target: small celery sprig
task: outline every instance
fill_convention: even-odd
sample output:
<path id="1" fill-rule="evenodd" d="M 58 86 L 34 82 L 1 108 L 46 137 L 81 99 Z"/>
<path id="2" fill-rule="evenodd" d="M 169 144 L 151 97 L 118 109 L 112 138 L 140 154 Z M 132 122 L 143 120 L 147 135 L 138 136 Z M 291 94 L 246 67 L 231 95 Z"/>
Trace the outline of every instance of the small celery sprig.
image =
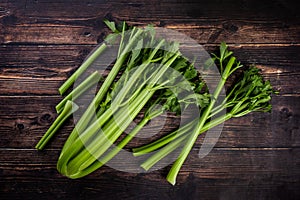
<path id="1" fill-rule="evenodd" d="M 204 122 L 203 126 L 199 129 L 199 123 L 197 131 L 193 133 L 198 135 L 219 124 L 233 117 L 240 117 L 252 112 L 258 111 L 261 112 L 267 112 L 271 110 L 270 98 L 272 94 L 277 93 L 272 87 L 269 81 L 264 81 L 262 76 L 258 68 L 252 66 L 244 72 L 242 79 L 235 83 L 235 86 L 230 89 L 228 94 L 225 99 L 220 105 L 213 108 L 209 114 L 207 114 L 207 118 L 200 117 L 200 121 Z M 189 138 L 192 125 L 198 122 L 194 120 L 187 125 L 169 134 L 162 138 L 147 145 L 133 149 L 134 155 L 139 156 L 156 151 L 158 151 L 151 156 L 141 165 L 144 169 L 148 170 L 160 160 L 175 150 L 184 145 Z M 227 79 L 232 72 L 241 67 L 240 62 L 232 62 L 235 58 L 232 56 L 232 52 L 228 51 L 226 43 L 222 43 L 220 49 L 220 56 L 213 55 L 213 60 L 220 66 L 220 70 L 224 79 L 219 82 L 222 82 Z M 176 173 L 179 168 L 179 164 L 175 162 L 176 166 L 171 171 L 168 176 L 168 181 L 175 185 Z M 228 111 L 226 114 L 210 121 L 210 117 L 222 112 L 226 110 Z M 234 67 L 230 67 L 233 63 Z M 181 156 L 179 159 L 183 159 Z"/>
<path id="2" fill-rule="evenodd" d="M 195 129 L 191 134 L 177 159 L 171 168 L 167 176 L 167 180 L 172 184 L 174 185 L 176 182 L 176 178 L 178 174 L 181 167 L 186 159 L 194 144 L 195 143 L 199 133 L 203 127 L 205 123 L 209 117 L 212 110 L 226 81 L 231 74 L 237 69 L 243 66 L 238 62 L 236 62 L 236 58 L 232 56 L 229 59 L 225 66 L 223 66 L 224 61 L 233 53 L 227 50 L 227 46 L 225 43 L 221 43 L 220 50 L 220 57 L 216 57 L 220 64 L 221 74 L 221 79 L 212 95 L 211 100 L 209 104 L 206 108 L 203 113 L 200 117 L 198 124 Z"/>

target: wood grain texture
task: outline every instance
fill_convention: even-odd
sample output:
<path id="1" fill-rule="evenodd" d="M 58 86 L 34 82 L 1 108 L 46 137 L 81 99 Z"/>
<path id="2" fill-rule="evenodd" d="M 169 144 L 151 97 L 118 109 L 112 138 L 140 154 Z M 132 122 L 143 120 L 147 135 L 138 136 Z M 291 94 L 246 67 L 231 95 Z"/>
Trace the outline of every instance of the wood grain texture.
<path id="1" fill-rule="evenodd" d="M 300 23 L 299 4 L 291 0 L 284 1 L 280 0 L 273 1 L 263 0 L 244 1 L 194 0 L 159 0 L 147 1 L 133 0 L 129 2 L 124 0 L 78 1 L 17 0 L 19 1 L 0 1 L 0 199 L 157 199 L 217 199 L 222 200 L 249 199 L 296 200 L 300 199 L 300 103 Z M 56 162 L 61 148 L 73 126 L 73 121 L 69 119 L 45 151 L 38 152 L 33 147 L 57 116 L 54 107 L 61 99 L 57 90 L 66 78 L 70 76 L 94 47 L 101 42 L 109 31 L 102 22 L 104 18 L 120 21 L 125 20 L 132 25 L 143 26 L 150 23 L 184 33 L 203 45 L 208 52 L 214 52 L 221 41 L 226 41 L 239 60 L 246 65 L 255 64 L 261 69 L 265 78 L 270 80 L 273 86 L 280 91 L 280 95 L 274 95 L 272 101 L 273 108 L 271 113 L 254 113 L 241 118 L 232 119 L 226 122 L 219 140 L 212 152 L 202 159 L 197 156 L 205 135 L 201 136 L 179 174 L 177 186 L 172 186 L 164 180 L 170 166 L 150 173 L 125 173 L 106 166 L 81 180 L 70 180 L 60 175 L 56 170 Z M 171 117 L 166 126 L 166 131 L 173 128 L 177 119 Z M 151 126 L 146 130 L 151 132 Z"/>
<path id="2" fill-rule="evenodd" d="M 58 95 L 57 89 L 70 74 L 77 69 L 83 61 L 85 57 L 96 46 L 92 45 L 46 45 L 30 46 L 22 45 L 12 46 L 2 45 L 0 48 L 0 53 L 3 57 L 0 61 L 0 87 L 1 85 L 0 95 L 22 95 L 26 94 L 37 95 Z M 300 50 L 300 45 L 254 45 L 230 45 L 230 49 L 234 52 L 237 58 L 245 65 L 249 65 L 254 64 L 259 66 L 263 70 L 263 74 L 270 80 L 274 87 L 281 90 L 281 94 L 300 94 L 300 87 L 296 87 L 292 84 L 288 84 L 291 76 L 292 76 L 295 82 L 299 82 L 300 74 L 298 70 L 300 66 L 300 62 L 298 58 Z M 216 46 L 206 45 L 207 51 L 212 52 L 216 50 Z"/>
<path id="3" fill-rule="evenodd" d="M 258 3 L 265 6 L 257 6 L 257 1 L 249 2 L 238 2 L 234 1 L 224 2 L 220 1 L 216 2 L 207 0 L 200 2 L 154 1 L 148 2 L 144 1 L 142 2 L 138 1 L 130 3 L 117 1 L 108 2 L 102 1 L 91 1 L 87 2 L 77 1 L 67 3 L 59 2 L 61 3 L 39 2 L 25 0 L 19 2 L 18 5 L 12 2 L 2 3 L 1 32 L 0 43 L 10 44 L 10 43 L 83 44 L 95 44 L 103 39 L 107 30 L 102 22 L 103 18 L 107 18 L 120 21 L 125 20 L 132 24 L 143 26 L 149 23 L 168 28 L 172 28 L 184 32 L 189 31 L 192 37 L 196 39 L 200 43 L 218 43 L 225 40 L 230 43 L 299 43 L 299 17 L 297 11 L 297 7 L 291 6 L 280 1 L 272 3 L 267 1 Z"/>
<path id="4" fill-rule="evenodd" d="M 55 151 L 38 152 L 33 150 L 5 150 L 0 151 L 1 161 L 4 159 L 7 165 L 0 164 L 0 172 L 3 174 L 0 183 L 4 191 L 10 191 L 16 193 L 7 193 L 2 197 L 24 197 L 24 194 L 30 195 L 32 198 L 36 198 L 40 195 L 54 195 L 60 198 L 79 198 L 114 198 L 117 192 L 118 198 L 139 199 L 147 198 L 154 199 L 236 199 L 236 197 L 243 199 L 254 199 L 258 196 L 262 199 L 291 199 L 299 194 L 299 190 L 297 190 L 299 171 L 297 168 L 300 164 L 299 155 L 299 149 L 281 149 L 277 150 L 259 149 L 245 149 L 215 148 L 208 156 L 200 160 L 197 156 L 197 149 L 191 152 L 190 158 L 185 164 L 179 176 L 180 184 L 171 187 L 165 180 L 161 180 L 161 176 L 166 175 L 166 170 L 161 170 L 147 174 L 134 174 L 119 172 L 107 167 L 105 167 L 91 175 L 79 180 L 70 180 L 63 177 L 57 173 L 55 168 L 56 160 L 53 155 L 58 155 L 59 152 Z M 13 161 L 6 157 L 7 153 L 14 157 Z M 32 174 L 37 175 L 32 178 Z M 194 163 L 196 159 L 198 164 Z M 22 155 L 18 152 L 22 151 Z M 188 194 L 188 198 L 184 197 Z"/>

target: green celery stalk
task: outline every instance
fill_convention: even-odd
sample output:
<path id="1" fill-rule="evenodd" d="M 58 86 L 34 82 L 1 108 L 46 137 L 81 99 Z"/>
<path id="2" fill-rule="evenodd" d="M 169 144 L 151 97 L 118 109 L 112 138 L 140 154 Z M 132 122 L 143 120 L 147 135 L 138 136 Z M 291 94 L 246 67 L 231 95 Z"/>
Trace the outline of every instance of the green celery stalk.
<path id="1" fill-rule="evenodd" d="M 230 75 L 231 69 L 235 61 L 235 57 L 231 57 L 222 75 L 222 79 L 219 82 L 213 94 L 210 102 L 209 105 L 204 111 L 199 120 L 199 123 L 195 130 L 191 133 L 191 135 L 188 140 L 184 146 L 182 151 L 177 159 L 174 163 L 169 172 L 167 176 L 167 181 L 171 183 L 173 185 L 175 185 L 177 176 L 181 167 L 186 159 L 194 144 L 198 136 L 198 134 L 201 130 L 209 116 L 212 109 L 228 77 Z"/>
<path id="2" fill-rule="evenodd" d="M 68 118 L 68 117 L 78 109 L 78 106 L 74 103 L 73 102 L 68 100 L 65 105 L 63 110 L 61 113 L 52 124 L 45 134 L 43 136 L 35 147 L 36 149 L 41 150 L 42 150 L 49 141 L 54 135 L 57 131 Z"/>
<path id="3" fill-rule="evenodd" d="M 93 135 L 95 133 L 101 128 L 114 113 L 115 112 L 117 111 L 120 105 L 116 103 L 114 106 L 109 108 L 100 115 L 98 119 L 81 134 L 80 137 L 73 141 L 72 145 L 75 146 L 79 146 L 76 148 L 79 152 L 80 149 L 78 148 L 81 143 L 87 143 L 87 142 Z M 74 149 L 69 151 L 67 147 L 64 151 L 66 151 L 71 152 L 69 153 L 66 153 L 65 159 L 62 155 L 61 158 L 59 160 L 60 164 L 64 159 L 65 164 L 71 155 L 70 153 L 76 154 L 75 153 Z M 122 103 L 122 97 L 123 99 L 125 95 L 118 95 L 115 100 L 116 101 L 120 103 Z M 119 94 L 123 94 L 124 93 L 123 91 L 124 89 L 127 93 L 129 91 L 127 88 L 127 87 L 123 87 Z M 132 76 L 130 80 L 132 81 L 136 80 L 135 76 L 136 75 Z M 136 70 L 135 72 L 140 75 L 140 71 Z M 130 81 L 129 83 L 128 81 L 126 86 L 129 85 L 127 84 L 131 85 Z M 142 65 L 144 66 L 140 69 L 146 68 L 144 67 L 148 65 Z M 93 146 L 93 148 L 95 148 L 100 144 Z M 76 142 L 77 141 L 79 138 L 81 140 Z M 76 145 L 73 144 L 77 143 L 76 144 Z M 138 75 L 137 78 L 139 77 Z M 142 84 L 141 87 L 143 86 Z"/>
<path id="4" fill-rule="evenodd" d="M 95 61 L 106 48 L 107 47 L 106 44 L 103 43 L 102 45 L 97 48 L 95 52 L 93 52 L 91 56 L 89 56 L 87 60 L 83 62 L 83 63 L 63 84 L 59 89 L 60 94 L 63 95 L 67 90 L 77 79 L 91 64 Z"/>
<path id="5" fill-rule="evenodd" d="M 118 144 L 102 158 L 100 158 L 94 161 L 93 163 L 86 167 L 80 167 L 78 172 L 69 176 L 71 178 L 79 178 L 87 175 L 99 168 L 105 164 L 109 161 L 121 151 L 124 146 L 130 142 L 133 137 L 147 124 L 149 120 L 150 120 L 163 113 L 161 112 L 155 112 L 157 113 L 153 113 L 151 117 L 144 117 L 142 121 L 138 123 L 134 129 Z"/>
<path id="6" fill-rule="evenodd" d="M 71 153 L 75 154 L 82 148 L 79 148 L 80 144 L 87 142 L 85 141 L 81 141 L 86 139 L 83 138 L 91 138 L 92 134 L 93 134 L 103 125 L 101 117 L 96 122 L 85 131 L 81 136 L 85 136 L 83 137 L 78 138 L 79 140 L 78 142 L 73 143 L 73 147 L 67 150 L 69 152 L 73 152 Z M 151 87 L 154 87 L 156 82 L 158 82 L 159 78 L 163 75 L 168 68 L 176 59 L 179 55 L 178 54 L 174 54 L 163 66 L 161 70 L 160 68 L 157 74 L 157 75 L 153 77 L 153 81 L 151 81 Z M 104 138 L 102 136 L 102 142 L 97 141 L 97 145 L 90 145 L 93 146 L 91 147 L 96 149 L 96 147 L 101 146 L 101 149 L 97 152 L 97 156 L 92 156 L 93 161 L 95 158 L 93 158 L 101 155 L 110 147 L 111 143 L 107 143 L 107 142 L 102 145 L 103 141 Z M 67 154 L 66 158 L 65 158 L 59 160 L 64 160 L 64 170 L 66 170 L 68 160 L 71 158 L 70 153 L 65 153 Z M 151 97 L 154 93 L 155 89 L 151 91 L 147 98 L 142 97 L 144 98 L 139 97 L 137 98 L 141 98 L 146 103 Z M 139 105 L 138 102 L 134 105 L 140 108 L 137 111 L 133 116 L 136 116 L 142 108 L 144 104 Z M 122 131 L 118 133 L 120 134 L 114 134 L 112 143 L 113 142 L 119 137 L 122 132 Z M 127 124 L 123 127 L 125 127 L 129 125 L 132 120 L 130 118 L 128 121 L 129 123 L 124 123 Z M 124 117 L 121 113 L 120 115 L 116 115 L 117 117 L 120 116 Z M 122 120 L 116 119 L 119 123 Z M 92 162 L 92 161 L 89 161 L 89 165 Z M 112 128 L 108 130 L 113 130 Z M 101 124 L 98 123 L 101 121 Z M 125 117 L 126 119 L 126 114 Z M 79 156 L 80 157 L 83 155 Z"/>
<path id="7" fill-rule="evenodd" d="M 240 117 L 252 112 L 258 111 L 263 112 L 267 112 L 271 110 L 271 106 L 269 102 L 272 97 L 269 95 L 279 93 L 273 89 L 269 81 L 264 82 L 263 77 L 259 74 L 259 70 L 255 67 L 252 67 L 245 71 L 243 77 L 233 88 L 220 105 L 213 109 L 211 109 L 211 114 L 207 115 L 206 120 L 226 109 L 230 111 L 224 115 L 204 124 L 199 132 L 199 128 L 196 133 L 200 134 L 215 126 L 216 126 L 233 117 Z M 161 149 L 146 160 L 142 165 L 147 171 L 150 168 L 160 160 L 185 143 L 182 142 L 190 139 L 188 132 L 181 134 L 176 134 L 176 130 L 159 140 L 134 150 L 134 154 L 141 155 L 155 151 L 162 147 L 164 148 Z M 224 72 L 223 73 L 223 80 L 227 79 L 231 73 L 242 66 L 238 61 L 235 67 L 231 70 L 231 63 L 234 63 L 232 57 L 227 64 Z M 224 51 L 223 58 L 229 57 L 233 52 L 227 52 L 226 47 L 222 46 Z M 174 169 L 173 174 L 169 174 L 168 181 L 175 183 L 174 174 Z M 225 62 L 222 59 L 217 57 L 220 62 Z"/>
<path id="8" fill-rule="evenodd" d="M 73 90 L 61 101 L 57 104 L 56 109 L 57 113 L 61 113 L 62 110 L 68 100 L 73 100 L 73 101 L 77 98 L 88 89 L 95 84 L 100 80 L 101 76 L 99 73 L 99 72 L 96 71 L 93 73 L 86 79 L 81 83 Z"/>
<path id="9" fill-rule="evenodd" d="M 90 153 L 93 155 L 83 163 L 79 169 L 82 170 L 86 168 L 91 164 L 105 152 L 117 139 L 129 125 L 134 117 L 136 116 L 152 96 L 155 92 L 151 91 L 144 97 L 140 96 L 135 99 L 139 100 L 143 100 L 141 102 L 133 103 L 135 110 L 130 113 L 130 118 L 126 117 L 123 113 L 124 111 L 120 111 L 116 116 L 125 116 L 123 121 L 117 118 L 113 119 L 113 120 L 117 121 L 122 124 L 123 127 L 120 127 L 116 124 L 111 123 L 111 126 L 105 127 L 104 132 L 106 133 L 106 137 L 102 142 L 98 140 L 94 140 L 96 144 L 89 144 L 90 148 L 88 148 Z M 163 113 L 163 110 L 154 110 L 146 115 L 139 124 L 135 127 L 133 131 L 126 136 L 118 145 L 119 148 L 123 148 L 142 127 L 149 121 L 154 118 Z M 112 155 L 118 154 L 117 148 L 108 154 L 110 155 L 104 159 L 107 161 L 108 157 L 112 158 Z M 89 150 L 93 147 L 99 147 L 94 151 Z M 82 157 L 80 154 L 78 157 Z"/>
<path id="10" fill-rule="evenodd" d="M 195 120 L 193 121 L 192 121 L 182 127 L 155 141 L 151 143 L 137 148 L 133 148 L 133 155 L 135 156 L 139 156 L 144 155 L 148 153 L 152 152 L 160 148 L 177 138 L 190 131 L 193 126 L 195 126 L 196 120 Z"/>
<path id="11" fill-rule="evenodd" d="M 60 157 L 63 156 L 65 149 L 66 149 L 75 141 L 78 136 L 78 134 L 82 132 L 87 126 L 90 121 L 94 115 L 96 109 L 106 94 L 106 93 L 120 70 L 127 56 L 127 55 L 123 53 L 117 60 L 112 69 L 105 80 L 97 94 L 80 119 L 77 123 L 76 126 L 71 133 L 69 137 L 65 143 L 63 149 L 62 149 Z M 124 51 L 125 52 L 127 52 L 134 43 L 138 36 L 142 34 L 142 30 L 138 29 L 135 33 L 135 34 L 132 39 L 127 45 Z M 58 161 L 58 170 L 60 167 L 61 162 L 60 164 Z"/>
<path id="12" fill-rule="evenodd" d="M 135 128 L 127 135 L 126 136 L 121 142 L 106 155 L 102 158 L 100 158 L 100 162 L 103 164 L 107 163 L 110 160 L 116 155 L 117 155 L 122 148 L 131 141 L 131 140 L 146 124 L 152 119 L 162 114 L 163 112 L 164 111 L 159 111 L 161 112 L 153 113 L 154 114 L 150 117 L 147 117 L 143 118 L 143 120 L 137 124 Z"/>
<path id="13" fill-rule="evenodd" d="M 82 162 L 81 168 L 86 168 L 101 156 L 115 141 L 123 132 L 123 131 L 132 121 L 131 117 L 121 114 L 125 111 L 119 111 L 113 120 L 118 121 L 121 126 L 120 128 L 116 123 L 112 123 L 111 126 L 106 129 L 108 131 L 104 131 L 105 136 L 101 134 L 96 136 L 90 144 L 86 144 L 85 150 L 77 155 L 72 160 L 68 165 L 68 167 L 73 169 L 78 170 L 77 165 Z M 153 95 L 153 92 L 149 92 L 145 91 L 145 93 L 141 97 L 145 98 L 139 98 L 137 102 L 134 102 L 129 110 L 130 114 L 133 117 L 137 115 L 151 96 Z M 85 155 L 90 156 L 89 159 L 86 159 Z M 70 170 L 68 170 L 68 174 L 70 174 Z M 75 147 L 76 143 L 75 141 L 74 145 Z M 80 140 L 79 144 L 82 142 Z M 69 150 L 73 152 L 75 151 Z"/>
<path id="14" fill-rule="evenodd" d="M 160 139 L 159 142 L 154 142 L 147 145 L 139 150 L 139 149 L 135 150 L 134 154 L 135 156 L 139 156 L 158 150 L 158 151 L 151 156 L 145 161 L 143 162 L 141 166 L 146 170 L 148 170 L 155 164 L 172 152 L 178 148 L 183 144 L 183 141 L 186 141 L 189 135 L 189 133 L 191 129 L 187 129 L 179 132 L 175 131 Z M 198 134 L 199 135 L 216 126 L 231 118 L 232 116 L 230 112 L 225 115 L 217 118 L 205 124 L 201 130 Z"/>
<path id="15" fill-rule="evenodd" d="M 153 165 L 157 163 L 158 160 L 160 160 L 167 155 L 173 151 L 174 151 L 174 148 L 180 145 L 185 138 L 184 136 L 177 138 L 177 140 L 171 141 L 168 145 L 164 147 L 157 153 L 148 158 L 146 161 L 141 164 L 141 167 L 145 169 L 146 171 L 150 169 Z"/>

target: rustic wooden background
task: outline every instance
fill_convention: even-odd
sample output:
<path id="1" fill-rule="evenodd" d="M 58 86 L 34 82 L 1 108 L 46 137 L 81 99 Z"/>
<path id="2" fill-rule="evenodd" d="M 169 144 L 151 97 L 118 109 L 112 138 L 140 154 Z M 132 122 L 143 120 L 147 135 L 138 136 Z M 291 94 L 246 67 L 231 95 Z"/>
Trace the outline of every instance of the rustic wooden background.
<path id="1" fill-rule="evenodd" d="M 74 0 L 53 2 L 41 0 L 23 0 L 19 1 L 3 0 L 0 3 L 0 199 L 87 199 L 218 199 L 222 200 L 243 199 L 300 199 L 300 132 L 299 128 L 300 104 L 300 21 L 299 2 L 278 0 L 232 1 L 213 0 L 195 1 L 172 0 L 132 1 L 88 1 Z M 54 108 L 61 98 L 57 90 L 63 81 L 78 67 L 90 50 L 102 41 L 108 30 L 101 21 L 105 18 L 121 21 L 125 19 L 130 24 L 142 26 L 149 23 L 183 32 L 204 45 L 207 50 L 214 50 L 221 41 L 227 42 L 238 58 L 245 64 L 256 64 L 261 68 L 264 75 L 280 91 L 280 95 L 274 96 L 272 100 L 273 108 L 272 113 L 255 113 L 239 119 L 232 119 L 226 123 L 219 141 L 212 152 L 202 160 L 196 156 L 200 146 L 196 146 L 181 171 L 176 186 L 172 186 L 165 181 L 167 168 L 147 174 L 133 174 L 117 171 L 108 167 L 104 167 L 91 175 L 79 180 L 70 180 L 60 175 L 56 170 L 56 163 L 61 147 L 73 125 L 70 120 L 44 152 L 38 152 L 33 148 L 56 116 Z"/>

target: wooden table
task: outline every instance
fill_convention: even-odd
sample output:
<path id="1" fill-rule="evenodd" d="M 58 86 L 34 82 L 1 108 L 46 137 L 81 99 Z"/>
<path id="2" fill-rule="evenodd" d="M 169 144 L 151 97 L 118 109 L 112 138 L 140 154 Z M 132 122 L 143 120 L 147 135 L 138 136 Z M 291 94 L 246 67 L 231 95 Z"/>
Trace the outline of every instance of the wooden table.
<path id="1" fill-rule="evenodd" d="M 299 4 L 281 0 L 275 1 L 260 0 L 250 1 L 221 1 L 217 0 L 191 1 L 140 1 L 136 0 L 129 3 L 125 1 L 61 1 L 56 3 L 40 0 L 0 1 L 0 199 L 173 199 L 300 199 L 300 103 L 300 23 Z M 56 171 L 56 162 L 62 146 L 73 126 L 70 120 L 44 152 L 37 152 L 34 147 L 56 116 L 54 107 L 60 100 L 57 89 L 72 72 L 78 67 L 85 57 L 103 38 L 108 32 L 102 21 L 105 17 L 117 21 L 126 20 L 129 24 L 143 26 L 149 23 L 183 32 L 201 44 L 209 51 L 215 50 L 221 41 L 227 42 L 239 60 L 246 65 L 255 64 L 261 69 L 265 77 L 280 91 L 279 95 L 273 96 L 272 102 L 273 106 L 272 113 L 254 113 L 238 119 L 233 119 L 226 122 L 221 137 L 212 152 L 202 160 L 196 156 L 200 146 L 196 145 L 182 169 L 176 186 L 172 186 L 165 181 L 165 176 L 169 167 L 150 173 L 140 174 L 127 173 L 104 167 L 91 175 L 78 180 L 71 180 L 64 177 Z"/>

